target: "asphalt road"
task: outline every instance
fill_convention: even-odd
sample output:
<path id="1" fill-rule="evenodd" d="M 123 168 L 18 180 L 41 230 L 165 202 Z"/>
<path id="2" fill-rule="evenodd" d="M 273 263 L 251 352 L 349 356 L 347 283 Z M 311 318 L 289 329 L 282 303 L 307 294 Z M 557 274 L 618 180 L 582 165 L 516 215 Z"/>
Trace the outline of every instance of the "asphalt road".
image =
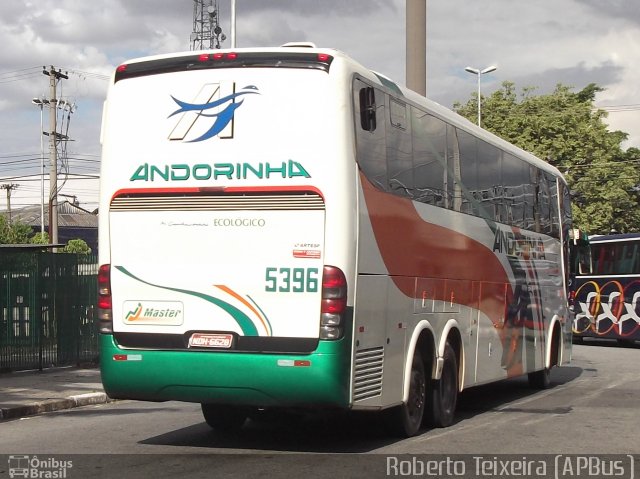
<path id="1" fill-rule="evenodd" d="M 199 405 L 174 402 L 156 403 L 125 401 L 46 414 L 0 424 L 0 455 L 23 455 L 62 460 L 69 455 L 83 454 L 92 456 L 72 456 L 73 466 L 65 471 L 67 477 L 219 477 L 385 477 L 389 471 L 389 457 L 407 454 L 439 458 L 465 454 L 487 456 L 511 454 L 521 457 L 564 454 L 640 454 L 638 403 L 640 395 L 640 347 L 618 347 L 614 342 L 574 345 L 573 364 L 552 371 L 552 389 L 540 391 L 530 389 L 524 377 L 468 390 L 460 398 L 456 422 L 451 428 L 427 430 L 417 437 L 401 440 L 388 437 L 380 421 L 373 415 L 300 417 L 282 416 L 247 423 L 242 431 L 230 436 L 214 432 L 203 422 Z M 9 471 L 9 462 L 0 456 L 0 479 Z"/>

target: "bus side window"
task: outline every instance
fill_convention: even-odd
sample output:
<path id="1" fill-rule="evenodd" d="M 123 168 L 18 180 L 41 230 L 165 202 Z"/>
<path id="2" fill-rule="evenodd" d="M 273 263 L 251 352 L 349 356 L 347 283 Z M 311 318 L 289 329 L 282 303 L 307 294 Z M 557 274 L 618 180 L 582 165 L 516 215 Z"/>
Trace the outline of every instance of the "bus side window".
<path id="1" fill-rule="evenodd" d="M 390 96 L 386 96 L 389 100 L 388 106 L 389 120 L 389 127 L 385 128 L 386 135 L 387 167 L 389 186 L 388 184 L 389 191 L 397 195 L 412 198 L 416 196 L 414 181 L 413 159 L 411 131 L 409 121 L 408 107 L 406 103 L 400 101 Z"/>
<path id="2" fill-rule="evenodd" d="M 447 185 L 446 166 L 447 162 L 446 151 L 447 146 L 446 125 L 444 121 L 427 114 L 416 108 L 411 107 L 411 117 L 413 153 L 413 164 L 416 195 L 415 200 L 440 207 L 450 208 L 452 203 L 447 196 Z"/>
<path id="3" fill-rule="evenodd" d="M 547 179 L 547 183 L 549 187 L 550 210 L 549 229 L 548 234 L 557 239 L 560 239 L 560 213 L 558 209 L 558 185 L 555 177 L 548 173 L 544 173 Z"/>
<path id="4" fill-rule="evenodd" d="M 360 120 L 362 129 L 366 131 L 374 131 L 377 125 L 376 118 L 376 113 L 375 90 L 371 87 L 365 87 L 360 89 L 359 93 L 360 107 Z"/>

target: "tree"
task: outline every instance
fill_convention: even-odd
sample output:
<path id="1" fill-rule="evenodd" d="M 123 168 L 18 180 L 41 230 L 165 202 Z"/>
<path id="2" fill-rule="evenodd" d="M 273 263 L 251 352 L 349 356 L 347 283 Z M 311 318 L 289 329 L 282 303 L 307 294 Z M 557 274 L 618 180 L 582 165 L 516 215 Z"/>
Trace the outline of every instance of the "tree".
<path id="1" fill-rule="evenodd" d="M 29 238 L 32 233 L 31 227 L 19 221 L 13 221 L 9 224 L 8 218 L 4 215 L 0 215 L 0 244 L 24 244 L 29 242 Z"/>
<path id="2" fill-rule="evenodd" d="M 45 245 L 49 244 L 49 237 L 48 233 L 34 233 L 30 226 L 15 220 L 10 223 L 5 215 L 0 214 L 0 244 L 34 244 Z M 67 253 L 72 253 L 84 255 L 91 255 L 91 249 L 83 239 L 72 239 L 68 243 L 60 252 Z"/>
<path id="3" fill-rule="evenodd" d="M 69 240 L 67 244 L 62 250 L 63 253 L 73 253 L 77 254 L 86 255 L 91 254 L 91 249 L 84 240 L 80 239 L 72 239 L 74 240 Z"/>
<path id="4" fill-rule="evenodd" d="M 623 151 L 621 144 L 629 135 L 620 131 L 609 131 L 604 120 L 608 113 L 594 108 L 595 95 L 603 89 L 593 83 L 576 93 L 572 92 L 572 88 L 559 83 L 552 94 L 535 96 L 533 87 L 525 87 L 518 96 L 513 82 L 504 82 L 501 89 L 482 99 L 482 119 L 484 128 L 547 161 L 564 173 L 572 193 L 574 220 L 576 225 L 592 234 L 609 233 L 612 229 L 621 232 L 640 231 L 640 150 L 633 148 Z M 477 94 L 464 104 L 454 103 L 454 110 L 472 121 L 477 118 Z"/>
<path id="5" fill-rule="evenodd" d="M 44 245 L 49 244 L 49 236 L 47 232 L 43 232 L 45 233 L 37 233 L 32 236 L 34 237 L 31 237 L 29 242 L 32 244 L 39 244 Z"/>

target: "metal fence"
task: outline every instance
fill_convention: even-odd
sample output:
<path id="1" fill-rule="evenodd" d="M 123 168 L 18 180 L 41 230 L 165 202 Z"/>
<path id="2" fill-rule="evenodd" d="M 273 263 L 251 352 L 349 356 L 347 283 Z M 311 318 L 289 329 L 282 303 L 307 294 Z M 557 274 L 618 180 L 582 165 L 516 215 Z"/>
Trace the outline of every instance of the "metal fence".
<path id="1" fill-rule="evenodd" d="M 95 310 L 97 298 L 97 257 L 49 252 L 26 252 L 5 250 L 0 252 L 0 372 L 94 363 L 98 361 L 98 337 L 95 318 Z"/>

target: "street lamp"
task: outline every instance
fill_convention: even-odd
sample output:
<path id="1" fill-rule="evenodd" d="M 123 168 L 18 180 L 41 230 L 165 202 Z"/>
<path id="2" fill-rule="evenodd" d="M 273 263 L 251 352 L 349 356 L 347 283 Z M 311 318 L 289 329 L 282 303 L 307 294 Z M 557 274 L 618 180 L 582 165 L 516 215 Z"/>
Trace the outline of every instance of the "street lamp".
<path id="1" fill-rule="evenodd" d="M 40 107 L 40 131 L 41 163 L 41 170 L 40 174 L 41 186 L 41 234 L 44 235 L 44 182 L 45 166 L 44 161 L 43 126 L 43 109 L 44 105 L 48 105 L 49 101 L 45 99 L 33 98 L 32 103 Z"/>
<path id="2" fill-rule="evenodd" d="M 490 66 L 482 70 L 470 67 L 466 67 L 464 71 L 477 75 L 477 100 L 478 106 L 477 123 L 480 128 L 481 124 L 481 75 L 492 72 L 498 68 L 495 66 Z"/>

